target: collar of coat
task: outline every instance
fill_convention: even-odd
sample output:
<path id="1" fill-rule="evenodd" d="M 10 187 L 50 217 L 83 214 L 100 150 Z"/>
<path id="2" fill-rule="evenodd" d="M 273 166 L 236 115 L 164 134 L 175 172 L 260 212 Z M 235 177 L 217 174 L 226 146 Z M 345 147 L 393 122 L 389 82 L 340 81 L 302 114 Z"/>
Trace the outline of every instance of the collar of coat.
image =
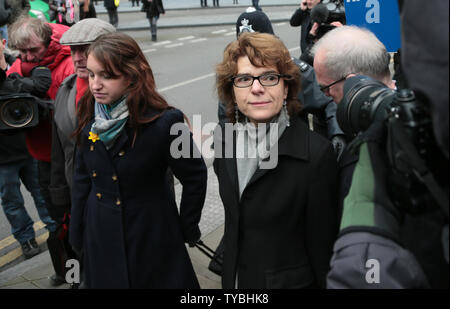
<path id="1" fill-rule="evenodd" d="M 297 159 L 305 160 L 309 160 L 310 157 L 309 152 L 309 130 L 307 126 L 300 117 L 291 117 L 290 122 L 290 126 L 286 128 L 285 132 L 282 135 L 275 146 L 278 146 L 278 155 L 290 156 Z M 226 147 L 227 140 L 225 139 L 226 129 L 222 125 L 220 128 L 222 130 L 220 134 L 216 132 L 214 135 L 214 143 L 216 144 L 220 143 L 223 145 L 222 150 L 224 152 Z M 236 154 L 236 150 L 234 146 L 236 142 L 236 135 L 234 131 L 233 140 L 232 138 L 234 157 Z M 225 153 L 222 152 L 222 157 L 225 158 Z"/>
<path id="2" fill-rule="evenodd" d="M 101 145 L 100 148 L 103 149 L 111 154 L 112 157 L 116 156 L 125 146 L 129 138 L 133 139 L 133 134 L 130 135 L 132 132 L 129 126 L 126 124 L 124 129 L 119 136 L 115 142 L 114 146 L 108 151 L 106 149 L 105 145 L 99 140 L 95 141 L 95 146 Z M 89 135 L 92 125 L 95 121 L 94 116 L 87 124 L 83 129 L 84 139 L 88 140 Z M 145 113 L 145 117 L 152 118 L 158 115 L 162 116 L 165 111 L 159 111 L 150 109 Z M 158 118 L 153 119 L 150 123 L 158 119 Z M 93 143 L 93 142 L 89 140 L 89 143 Z"/>
<path id="3" fill-rule="evenodd" d="M 278 141 L 278 165 L 279 163 L 279 159 L 283 156 L 289 156 L 296 159 L 309 161 L 310 157 L 310 136 L 308 127 L 301 118 L 297 116 L 298 117 L 291 117 L 290 122 L 290 126 L 286 128 L 283 134 Z M 239 199 L 239 187 L 238 183 L 236 159 L 234 158 L 227 159 L 223 159 L 231 182 L 233 183 L 237 198 Z M 249 187 L 269 171 L 269 169 L 262 169 L 258 168 L 246 186 Z M 223 140 L 215 140 L 215 143 L 222 143 L 222 151 L 224 151 L 226 147 L 223 139 L 223 135 L 215 134 L 215 136 L 220 138 Z M 235 144 L 236 134 L 234 133 L 233 143 Z M 233 148 L 235 158 L 236 155 L 236 149 Z M 225 132 L 224 127 L 221 132 Z M 223 156 L 226 153 L 222 153 Z"/>

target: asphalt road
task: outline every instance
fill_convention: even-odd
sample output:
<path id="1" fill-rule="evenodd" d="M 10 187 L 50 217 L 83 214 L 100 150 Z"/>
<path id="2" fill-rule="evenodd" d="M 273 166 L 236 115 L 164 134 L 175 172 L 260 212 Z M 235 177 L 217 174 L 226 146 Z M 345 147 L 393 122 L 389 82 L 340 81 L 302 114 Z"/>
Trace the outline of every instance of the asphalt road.
<path id="1" fill-rule="evenodd" d="M 213 27 L 201 27 L 166 29 L 158 29 L 158 43 L 153 43 L 150 39 L 150 30 L 136 31 L 127 31 L 126 33 L 135 38 L 146 56 L 153 70 L 157 86 L 162 95 L 166 98 L 169 104 L 182 110 L 192 123 L 194 115 L 200 116 L 202 128 L 207 123 L 217 123 L 217 96 L 214 88 L 215 82 L 214 70 L 216 65 L 221 61 L 224 49 L 228 43 L 235 39 L 235 26 L 215 26 Z M 291 28 L 288 22 L 273 24 L 275 33 L 283 40 L 293 56 L 297 58 L 300 54 L 299 47 L 299 28 Z M 0 257 L 8 251 L 18 247 L 17 243 L 2 248 L 2 241 L 11 235 L 9 224 L 3 212 L 0 210 Z M 30 195 L 23 186 L 23 193 L 27 210 L 34 221 L 38 223 L 39 219 Z M 144 13 L 137 12 L 120 14 L 119 19 L 121 25 L 144 18 Z M 178 11 L 175 13 L 187 16 L 197 14 L 194 9 L 184 11 Z M 220 14 L 220 10 L 207 10 L 202 10 L 202 14 Z M 236 18 L 243 10 L 235 8 Z M 99 14 L 99 18 L 107 20 L 107 15 Z M 232 8 L 225 13 L 234 12 Z M 38 234 L 42 234 L 46 230 L 41 230 Z M 212 160 L 207 160 L 209 166 Z M 208 131 L 203 133 L 208 136 Z"/>

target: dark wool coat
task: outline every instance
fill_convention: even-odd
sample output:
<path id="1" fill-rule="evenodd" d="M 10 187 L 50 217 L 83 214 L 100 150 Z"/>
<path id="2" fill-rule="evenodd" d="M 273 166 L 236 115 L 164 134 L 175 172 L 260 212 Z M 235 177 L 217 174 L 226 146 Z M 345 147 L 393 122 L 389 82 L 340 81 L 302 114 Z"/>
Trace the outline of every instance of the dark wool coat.
<path id="1" fill-rule="evenodd" d="M 146 17 L 149 19 L 156 16 L 157 17 L 161 16 L 159 15 L 165 13 L 164 7 L 162 1 L 163 0 L 153 0 L 151 1 L 147 0 L 143 0 L 143 4 L 146 12 Z"/>
<path id="2" fill-rule="evenodd" d="M 92 142 L 88 137 L 92 122 L 85 127 L 76 156 L 73 185 L 72 210 L 70 229 L 70 242 L 77 249 L 83 249 L 84 259 L 85 281 L 88 288 L 200 288 L 184 243 L 198 240 L 201 234 L 198 226 L 206 193 L 207 169 L 202 158 L 186 158 L 174 159 L 170 152 L 170 144 L 178 136 L 169 134 L 171 125 L 184 122 L 182 113 L 175 109 L 164 111 L 161 117 L 144 126 L 139 130 L 133 146 L 133 131 L 128 129 L 123 131 L 111 149 L 107 150 L 101 141 Z M 183 185 L 183 190 L 179 215 L 175 200 L 171 194 L 165 176 L 168 166 Z M 192 135 L 190 141 L 192 147 Z"/>
<path id="3" fill-rule="evenodd" d="M 299 118 L 291 119 L 291 123 L 280 138 L 278 146 L 278 166 L 271 170 L 257 169 L 239 200 L 238 178 L 235 159 L 216 158 L 214 162 L 215 171 L 218 177 L 220 195 L 225 208 L 225 223 L 224 242 L 225 248 L 222 281 L 223 288 L 234 288 L 238 272 L 238 288 L 301 288 L 324 287 L 333 245 L 338 231 L 337 196 L 338 189 L 336 156 L 329 141 L 308 129 L 307 125 Z"/>

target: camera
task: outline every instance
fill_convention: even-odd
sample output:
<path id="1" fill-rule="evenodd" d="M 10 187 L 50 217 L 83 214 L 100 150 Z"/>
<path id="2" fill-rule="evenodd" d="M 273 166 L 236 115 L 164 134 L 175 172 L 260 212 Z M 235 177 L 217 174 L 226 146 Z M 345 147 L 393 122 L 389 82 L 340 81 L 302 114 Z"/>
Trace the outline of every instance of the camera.
<path id="1" fill-rule="evenodd" d="M 316 34 L 316 40 L 318 40 L 329 31 L 336 27 L 330 24 L 333 22 L 339 22 L 345 25 L 346 23 L 345 9 L 344 5 L 343 0 L 322 0 L 321 4 L 326 8 L 328 13 L 324 13 L 325 20 L 320 24 Z"/>
<path id="2" fill-rule="evenodd" d="M 0 96 L 0 130 L 6 130 L 30 128 L 36 126 L 39 122 L 39 110 L 37 98 L 25 93 L 20 93 L 18 94 L 4 95 Z"/>
<path id="3" fill-rule="evenodd" d="M 382 83 L 366 76 L 354 76 L 346 80 L 344 84 L 344 96 L 337 109 L 337 120 L 341 128 L 349 139 L 354 139 L 368 130 L 372 125 L 377 124 L 382 127 L 384 148 L 390 172 L 388 184 L 393 204 L 411 214 L 418 215 L 435 209 L 438 204 L 437 199 L 430 190 L 430 184 L 425 181 L 425 177 L 433 176 L 433 186 L 448 182 L 448 177 L 445 173 L 448 169 L 448 161 L 439 149 L 434 137 L 432 127 L 432 120 L 429 108 L 422 100 L 418 99 L 413 91 L 408 89 L 392 90 Z"/>

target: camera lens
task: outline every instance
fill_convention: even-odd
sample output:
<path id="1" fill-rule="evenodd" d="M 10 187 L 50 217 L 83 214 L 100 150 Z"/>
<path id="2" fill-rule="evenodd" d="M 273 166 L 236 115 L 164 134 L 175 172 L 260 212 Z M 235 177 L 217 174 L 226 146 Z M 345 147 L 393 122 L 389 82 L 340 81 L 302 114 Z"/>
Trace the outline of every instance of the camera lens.
<path id="1" fill-rule="evenodd" d="M 355 76 L 346 80 L 344 84 L 344 96 L 342 100 L 338 105 L 337 114 L 337 120 L 341 128 L 349 138 L 355 137 L 359 132 L 364 131 L 375 121 L 384 120 L 394 99 L 395 91 L 388 88 L 382 83 L 365 76 Z"/>
<path id="2" fill-rule="evenodd" d="M 16 100 L 9 100 L 4 102 L 1 106 L 0 113 L 0 117 L 3 122 L 10 127 L 19 128 L 23 127 L 29 124 L 34 118 L 34 114 L 32 106 L 29 102 L 21 100 L 20 101 Z"/>

